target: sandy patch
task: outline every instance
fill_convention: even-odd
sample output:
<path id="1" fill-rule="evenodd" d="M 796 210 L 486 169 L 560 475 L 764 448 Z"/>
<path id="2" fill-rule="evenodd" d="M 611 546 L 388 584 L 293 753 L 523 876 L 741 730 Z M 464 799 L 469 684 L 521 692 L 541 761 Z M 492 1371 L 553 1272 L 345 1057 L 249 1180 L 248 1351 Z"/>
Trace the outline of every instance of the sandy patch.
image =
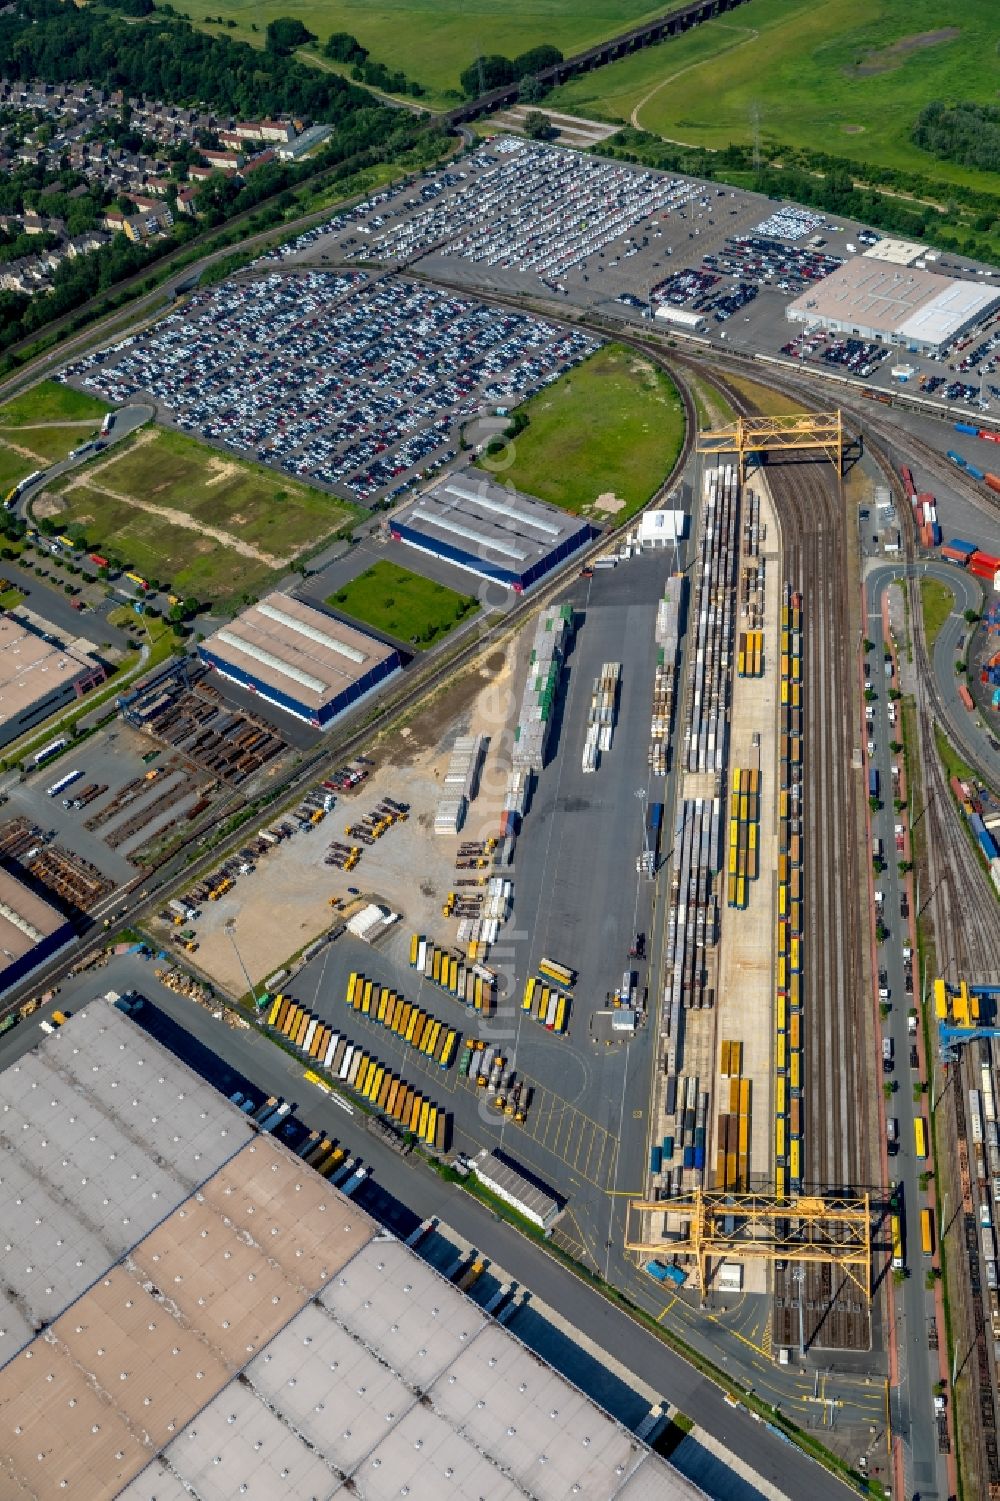
<path id="1" fill-rule="evenodd" d="M 603 492 L 595 498 L 593 509 L 611 515 L 616 514 L 626 506 L 624 500 L 618 497 L 612 492 Z"/>
<path id="2" fill-rule="evenodd" d="M 960 27 L 946 27 L 901 38 L 885 47 L 869 52 L 861 63 L 847 71 L 853 76 L 873 76 L 900 66 L 910 53 L 953 40 L 960 34 Z"/>
<path id="3" fill-rule="evenodd" d="M 212 478 L 205 481 L 205 488 L 210 488 L 227 480 L 238 476 L 240 472 L 239 467 L 232 463 L 213 458 L 209 462 L 208 466 L 213 473 Z"/>
<path id="4" fill-rule="evenodd" d="M 867 130 L 865 126 L 854 124 L 843 124 L 841 127 L 842 132 L 850 135 L 863 133 Z"/>
<path id="5" fill-rule="evenodd" d="M 61 515 L 67 508 L 66 502 L 58 495 L 45 490 L 33 502 L 32 507 L 33 513 L 37 520 L 48 519 Z"/>

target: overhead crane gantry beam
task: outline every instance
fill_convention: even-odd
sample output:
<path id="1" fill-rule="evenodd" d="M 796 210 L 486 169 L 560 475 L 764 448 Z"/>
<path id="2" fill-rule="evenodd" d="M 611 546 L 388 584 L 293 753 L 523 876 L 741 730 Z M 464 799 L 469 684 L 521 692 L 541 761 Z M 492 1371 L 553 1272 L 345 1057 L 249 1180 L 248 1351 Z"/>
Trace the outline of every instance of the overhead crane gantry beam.
<path id="1" fill-rule="evenodd" d="M 709 455 L 736 452 L 739 458 L 740 480 L 745 481 L 747 457 L 753 453 L 779 453 L 796 450 L 822 450 L 835 466 L 839 477 L 842 472 L 843 454 L 843 423 L 840 409 L 830 413 L 814 413 L 806 412 L 764 417 L 737 417 L 736 422 L 724 428 L 700 432 L 697 436 L 696 451 Z"/>
<path id="2" fill-rule="evenodd" d="M 760 1193 L 740 1194 L 727 1190 L 694 1189 L 664 1200 L 630 1200 L 624 1249 L 653 1257 L 666 1253 L 693 1256 L 697 1261 L 699 1285 L 703 1292 L 707 1285 L 708 1260 L 780 1260 L 797 1263 L 830 1263 L 840 1268 L 871 1300 L 871 1207 L 869 1194 L 858 1198 L 782 1197 Z M 666 1234 L 655 1240 L 640 1234 L 636 1239 L 631 1236 L 632 1215 L 640 1215 L 640 1231 L 645 1215 L 663 1215 L 687 1227 L 686 1233 Z"/>

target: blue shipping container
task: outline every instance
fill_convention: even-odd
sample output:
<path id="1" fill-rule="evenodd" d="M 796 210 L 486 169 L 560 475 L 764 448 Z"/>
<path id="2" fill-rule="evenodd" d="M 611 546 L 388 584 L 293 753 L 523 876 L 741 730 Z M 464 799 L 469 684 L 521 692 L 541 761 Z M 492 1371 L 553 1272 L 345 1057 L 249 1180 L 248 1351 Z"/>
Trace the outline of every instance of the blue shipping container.
<path id="1" fill-rule="evenodd" d="M 996 857 L 998 852 L 997 847 L 990 832 L 984 828 L 981 833 L 977 835 L 978 841 L 985 856 L 988 861 Z"/>
<path id="2" fill-rule="evenodd" d="M 650 1172 L 660 1172 L 662 1165 L 662 1152 L 660 1146 L 655 1146 L 651 1148 L 650 1157 Z"/>
<path id="3" fill-rule="evenodd" d="M 941 527 L 937 522 L 931 524 L 931 533 L 933 546 L 938 547 L 941 545 L 942 536 Z"/>
<path id="4" fill-rule="evenodd" d="M 984 472 L 971 464 L 966 464 L 966 472 L 978 481 L 982 481 L 984 478 Z"/>
<path id="5" fill-rule="evenodd" d="M 663 1141 L 662 1151 L 664 1159 L 672 1159 L 674 1154 L 674 1138 L 671 1136 L 664 1136 Z"/>
<path id="6" fill-rule="evenodd" d="M 955 422 L 954 429 L 959 432 L 978 437 L 979 429 L 971 424 L 963 422 Z"/>
<path id="7" fill-rule="evenodd" d="M 704 1146 L 696 1146 L 694 1149 L 694 1167 L 698 1170 L 703 1170 L 705 1163 L 705 1150 Z"/>
<path id="8" fill-rule="evenodd" d="M 967 467 L 967 461 L 960 455 L 954 451 L 949 450 L 947 453 L 948 458 L 959 467 L 963 469 Z"/>
<path id="9" fill-rule="evenodd" d="M 873 767 L 869 771 L 869 795 L 873 797 L 878 797 L 879 793 L 879 774 L 877 768 Z"/>
<path id="10" fill-rule="evenodd" d="M 952 549 L 965 555 L 970 558 L 977 550 L 976 545 L 963 539 L 956 538 L 949 541 L 947 545 Z"/>
<path id="11" fill-rule="evenodd" d="M 691 1146 L 686 1146 L 683 1151 L 683 1168 L 691 1168 L 694 1164 L 694 1148 Z"/>

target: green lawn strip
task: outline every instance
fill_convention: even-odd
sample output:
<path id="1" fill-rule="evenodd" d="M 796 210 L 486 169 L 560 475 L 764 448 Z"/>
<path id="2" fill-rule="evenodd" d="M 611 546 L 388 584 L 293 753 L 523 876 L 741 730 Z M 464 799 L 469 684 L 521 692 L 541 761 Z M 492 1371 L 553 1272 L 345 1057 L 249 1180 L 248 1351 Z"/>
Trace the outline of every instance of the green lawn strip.
<path id="1" fill-rule="evenodd" d="M 680 36 L 573 79 L 546 98 L 549 107 L 627 121 L 638 105 L 641 127 L 671 140 L 723 150 L 730 144 L 752 144 L 756 130 L 766 148 L 776 144 L 825 151 L 863 165 L 871 163 L 994 192 L 991 174 L 936 159 L 910 142 L 910 133 L 923 104 L 933 99 L 995 101 L 996 68 L 982 63 L 996 53 L 996 12 L 993 0 L 966 0 L 959 13 L 943 12 L 937 0 L 829 0 L 819 7 L 802 0 L 750 0 L 735 11 Z"/>
<path id="2" fill-rule="evenodd" d="M 15 588 L 11 588 L 0 592 L 0 610 L 9 611 L 14 609 L 23 602 L 26 597 L 23 592 Z"/>
<path id="3" fill-rule="evenodd" d="M 922 577 L 919 582 L 926 640 L 929 651 L 933 650 L 938 634 L 954 608 L 955 600 L 953 592 L 948 586 L 933 578 Z"/>
<path id="4" fill-rule="evenodd" d="M 443 585 L 390 562 L 381 560 L 325 600 L 326 605 L 364 623 L 425 650 L 479 608 L 475 597 L 460 594 Z"/>
<path id="5" fill-rule="evenodd" d="M 960 779 L 976 779 L 976 772 L 957 752 L 944 732 L 936 723 L 934 729 L 934 735 L 936 748 L 949 779 L 956 777 Z"/>
<path id="6" fill-rule="evenodd" d="M 9 429 L 58 422 L 80 422 L 91 419 L 98 425 L 110 408 L 107 404 L 88 394 L 56 381 L 45 380 L 0 406 L 0 435 Z"/>
<path id="7" fill-rule="evenodd" d="M 623 346 L 613 344 L 603 348 L 517 409 L 528 418 L 528 426 L 496 456 L 484 455 L 478 463 L 498 481 L 596 522 L 623 521 L 645 504 L 668 477 L 681 450 L 684 436 L 684 415 L 679 396 L 668 375 Z M 596 503 L 601 496 L 614 497 L 606 508 Z"/>

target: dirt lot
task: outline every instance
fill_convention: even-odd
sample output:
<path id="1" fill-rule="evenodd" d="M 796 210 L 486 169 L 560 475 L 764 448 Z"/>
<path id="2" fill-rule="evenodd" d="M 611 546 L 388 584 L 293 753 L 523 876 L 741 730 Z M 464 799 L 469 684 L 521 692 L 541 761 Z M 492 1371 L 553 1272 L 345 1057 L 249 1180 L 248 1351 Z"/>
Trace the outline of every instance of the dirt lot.
<path id="1" fill-rule="evenodd" d="M 424 931 L 449 944 L 455 941 L 457 922 L 441 917 L 441 904 L 453 884 L 456 838 L 435 836 L 432 823 L 455 736 L 470 733 L 492 737 L 477 795 L 461 838 L 483 838 L 497 829 L 510 758 L 503 729 L 512 721 L 516 706 L 511 690 L 513 647 L 508 654 L 494 652 L 484 666 L 455 683 L 394 738 L 377 743 L 369 752 L 377 767 L 356 793 L 338 797 L 336 807 L 310 834 L 298 833 L 264 857 L 254 873 L 239 879 L 233 889 L 218 901 L 206 904 L 194 926 L 200 946 L 190 962 L 233 996 L 247 989 L 224 924 L 235 918 L 234 935 L 243 961 L 255 985 L 272 974 L 331 924 L 330 897 L 347 897 L 349 885 L 401 912 L 406 932 Z M 394 827 L 365 852 L 351 874 L 323 864 L 330 841 L 345 840 L 345 827 L 374 806 L 385 795 L 410 804 L 410 820 Z"/>

